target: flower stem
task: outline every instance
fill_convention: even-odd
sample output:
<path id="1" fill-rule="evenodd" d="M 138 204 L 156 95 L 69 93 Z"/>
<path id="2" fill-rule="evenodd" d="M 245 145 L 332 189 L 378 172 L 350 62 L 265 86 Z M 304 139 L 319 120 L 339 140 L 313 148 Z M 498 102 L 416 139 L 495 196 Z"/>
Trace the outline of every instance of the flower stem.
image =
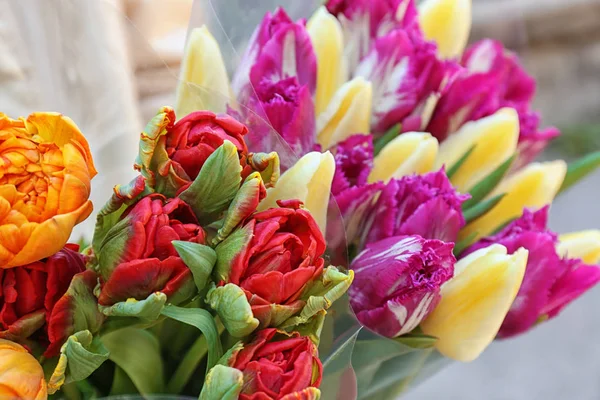
<path id="1" fill-rule="evenodd" d="M 186 386 L 197 367 L 207 354 L 208 350 L 207 341 L 205 336 L 201 335 L 194 343 L 187 352 L 171 378 L 167 386 L 168 393 L 179 394 L 184 388 Z"/>

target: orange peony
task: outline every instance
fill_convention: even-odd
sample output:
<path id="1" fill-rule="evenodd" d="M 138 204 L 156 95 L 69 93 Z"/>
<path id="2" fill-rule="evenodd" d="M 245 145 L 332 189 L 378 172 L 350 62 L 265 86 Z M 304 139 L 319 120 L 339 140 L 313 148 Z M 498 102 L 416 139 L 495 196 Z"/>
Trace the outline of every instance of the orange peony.
<path id="1" fill-rule="evenodd" d="M 52 255 L 61 249 L 66 243 L 74 226 L 88 217 L 93 209 L 89 198 L 91 188 L 90 181 L 96 173 L 87 141 L 72 120 L 57 113 L 32 113 L 27 119 L 21 118 L 14 120 L 0 112 L 0 268 L 8 268 L 27 264 Z"/>
<path id="2" fill-rule="evenodd" d="M 47 399 L 47 385 L 45 381 L 43 369 L 36 359 L 24 348 L 17 344 L 7 340 L 0 339 L 0 399 L 27 399 L 38 400 Z"/>

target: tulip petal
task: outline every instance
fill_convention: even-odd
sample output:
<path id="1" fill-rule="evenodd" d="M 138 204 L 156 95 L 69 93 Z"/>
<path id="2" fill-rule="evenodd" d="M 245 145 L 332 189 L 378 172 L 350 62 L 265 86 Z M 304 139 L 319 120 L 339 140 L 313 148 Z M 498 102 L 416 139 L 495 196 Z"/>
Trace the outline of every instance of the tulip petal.
<path id="1" fill-rule="evenodd" d="M 317 118 L 317 142 L 326 150 L 337 143 L 341 142 L 350 136 L 357 133 L 368 134 L 370 130 L 371 107 L 372 101 L 372 84 L 361 77 L 357 77 L 340 87 L 325 110 Z"/>
<path id="2" fill-rule="evenodd" d="M 182 117 L 199 110 L 208 110 L 218 113 L 225 112 L 233 96 L 230 88 L 228 75 L 219 45 L 206 26 L 191 30 L 182 63 L 182 67 L 179 84 L 177 89 L 176 114 Z"/>
<path id="3" fill-rule="evenodd" d="M 517 112 L 511 108 L 503 108 L 492 115 L 479 120 L 467 123 L 457 132 L 451 135 L 441 143 L 436 168 L 445 165 L 449 168 L 459 161 L 460 157 L 473 147 L 472 152 L 452 176 L 451 181 L 460 192 L 467 192 L 475 185 L 495 170 L 515 153 L 519 134 L 519 120 Z"/>
<path id="4" fill-rule="evenodd" d="M 400 178 L 407 175 L 414 174 L 421 174 L 432 171 L 438 151 L 438 141 L 428 133 L 422 132 L 408 132 L 401 135 L 387 144 L 375 158 L 373 169 L 369 176 L 369 182 L 384 181 L 385 184 L 392 178 Z"/>
<path id="5" fill-rule="evenodd" d="M 39 363 L 26 349 L 19 345 L 4 339 L 0 339 L 0 398 L 15 399 L 26 399 L 45 400 L 47 397 L 47 385 L 44 378 L 44 371 Z"/>
<path id="6" fill-rule="evenodd" d="M 475 240 L 488 235 L 507 222 L 522 215 L 524 208 L 532 208 L 536 209 L 551 203 L 559 189 L 566 173 L 566 163 L 561 160 L 544 163 L 534 163 L 504 180 L 489 196 L 490 198 L 503 193 L 507 194 L 489 212 L 469 224 L 461 230 L 458 238 L 462 239 L 476 232 Z"/>
<path id="7" fill-rule="evenodd" d="M 437 337 L 436 347 L 445 356 L 464 362 L 473 361 L 493 341 L 516 296 L 524 276 L 528 254 L 526 250 L 520 249 L 512 255 L 507 255 L 506 248 L 500 245 L 493 245 L 477 251 L 459 261 L 455 266 L 455 276 L 441 288 L 442 299 L 435 309 L 421 325 L 424 333 Z"/>
<path id="8" fill-rule="evenodd" d="M 267 196 L 259 205 L 258 210 L 261 211 L 278 206 L 276 201 L 293 199 L 301 201 L 317 222 L 322 232 L 326 232 L 327 211 L 333 177 L 335 169 L 335 161 L 333 155 L 329 152 L 322 153 L 316 152 L 311 152 L 302 157 L 299 161 L 281 176 L 276 187 L 267 190 Z"/>
<path id="9" fill-rule="evenodd" d="M 419 5 L 419 24 L 426 38 L 435 41 L 438 47 L 438 51 L 441 56 L 445 58 L 455 58 L 460 56 L 466 47 L 471 27 L 471 16 L 472 0 L 426 0 Z"/>
<path id="10" fill-rule="evenodd" d="M 596 264 L 600 262 L 600 230 L 588 230 L 560 235 L 559 239 L 559 243 L 557 247 L 557 252 L 563 257 L 576 258 L 581 259 L 584 263 L 592 265 Z"/>
<path id="11" fill-rule="evenodd" d="M 326 108 L 337 90 L 347 78 L 347 69 L 343 55 L 344 43 L 342 29 L 340 24 L 336 18 L 328 12 L 325 6 L 321 6 L 310 19 L 307 24 L 307 30 L 312 42 L 313 48 L 315 52 L 317 60 L 317 86 L 315 98 L 315 108 L 317 115 L 321 114 Z"/>

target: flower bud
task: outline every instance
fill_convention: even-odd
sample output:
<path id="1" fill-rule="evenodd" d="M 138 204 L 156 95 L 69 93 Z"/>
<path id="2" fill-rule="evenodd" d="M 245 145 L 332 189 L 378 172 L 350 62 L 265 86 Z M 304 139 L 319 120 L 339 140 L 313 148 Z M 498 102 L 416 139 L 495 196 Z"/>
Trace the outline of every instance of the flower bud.
<path id="1" fill-rule="evenodd" d="M 419 10 L 418 14 L 419 24 L 426 38 L 435 41 L 438 47 L 438 53 L 445 58 L 456 58 L 460 56 L 466 47 L 471 28 L 471 14 L 472 0 L 426 0 L 419 5 Z"/>
<path id="2" fill-rule="evenodd" d="M 0 398 L 5 399 L 28 399 L 43 400 L 47 399 L 47 385 L 44 378 L 44 371 L 39 363 L 26 349 L 19 345 L 8 340 L 0 339 Z"/>

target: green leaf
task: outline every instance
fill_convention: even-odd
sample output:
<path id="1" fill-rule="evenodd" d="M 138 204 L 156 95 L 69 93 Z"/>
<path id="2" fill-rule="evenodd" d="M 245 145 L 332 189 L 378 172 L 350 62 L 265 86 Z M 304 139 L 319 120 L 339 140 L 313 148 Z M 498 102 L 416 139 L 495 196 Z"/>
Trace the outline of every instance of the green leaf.
<path id="1" fill-rule="evenodd" d="M 102 344 L 98 338 L 94 338 L 90 331 L 84 330 L 71 335 L 63 345 L 60 352 L 58 363 L 48 382 L 48 390 L 50 394 L 55 393 L 63 384 L 78 381 L 85 379 L 90 375 L 105 361 L 109 358 L 109 352 Z"/>
<path id="2" fill-rule="evenodd" d="M 598 151 L 587 155 L 569 164 L 565 178 L 559 191 L 560 193 L 568 189 L 600 166 L 600 151 Z"/>
<path id="3" fill-rule="evenodd" d="M 115 366 L 114 371 L 113 379 L 110 390 L 110 396 L 129 395 L 133 394 L 138 392 L 138 390 L 133 382 L 124 370 L 118 366 Z"/>
<path id="4" fill-rule="evenodd" d="M 102 341 L 105 347 L 109 350 L 110 354 L 109 359 L 115 363 L 118 367 L 122 368 L 134 384 L 138 391 L 143 395 L 155 394 L 164 392 L 164 373 L 159 341 L 153 334 L 146 330 L 129 327 L 108 333 L 102 336 Z"/>
<path id="5" fill-rule="evenodd" d="M 438 340 L 436 337 L 422 334 L 408 334 L 392 339 L 402 344 L 415 349 L 425 349 L 432 348 Z"/>
<path id="6" fill-rule="evenodd" d="M 397 124 L 388 130 L 384 135 L 379 138 L 375 140 L 374 147 L 374 156 L 377 156 L 386 145 L 394 139 L 400 134 L 402 128 L 401 124 Z"/>
<path id="7" fill-rule="evenodd" d="M 472 207 L 464 210 L 463 215 L 467 224 L 472 221 L 473 221 L 486 213 L 498 204 L 504 197 L 507 193 L 502 193 L 491 198 L 478 203 Z"/>
<path id="8" fill-rule="evenodd" d="M 143 321 L 155 321 L 159 317 L 164 306 L 167 300 L 167 296 L 161 292 L 154 292 L 144 300 L 139 301 L 135 299 L 129 299 L 123 302 L 119 302 L 111 306 L 106 306 L 98 305 L 98 307 L 103 314 L 109 317 L 136 317 Z"/>
<path id="9" fill-rule="evenodd" d="M 240 188 L 242 167 L 241 167 L 236 146 L 229 141 L 225 140 L 223 144 L 214 153 L 209 156 L 195 180 L 179 197 L 191 206 L 201 223 L 206 224 L 217 218 L 226 210 Z"/>
<path id="10" fill-rule="evenodd" d="M 223 240 L 243 221 L 253 213 L 255 212 L 261 199 L 265 195 L 266 191 L 261 175 L 256 171 L 248 176 L 236 194 L 228 209 L 222 225 L 218 230 L 217 235 L 212 241 L 214 246 Z"/>
<path id="11" fill-rule="evenodd" d="M 475 232 L 470 233 L 467 237 L 456 243 L 453 250 L 453 254 L 457 257 L 468 247 L 472 244 L 473 244 L 473 240 L 478 236 L 479 232 L 475 230 Z"/>
<path id="12" fill-rule="evenodd" d="M 467 200 L 462 206 L 463 210 L 466 210 L 476 205 L 488 195 L 500 182 L 508 171 L 516 155 L 513 155 L 481 181 L 474 186 L 469 192 L 471 195 L 471 199 Z"/>
<path id="13" fill-rule="evenodd" d="M 199 397 L 200 400 L 212 400 L 216 399 L 227 400 L 237 400 L 242 388 L 244 380 L 243 373 L 237 369 L 221 365 L 216 365 L 208 373 L 203 387 Z"/>
<path id="14" fill-rule="evenodd" d="M 217 261 L 214 270 L 214 275 L 215 281 L 229 281 L 229 274 L 235 259 L 248 246 L 253 236 L 253 225 L 247 225 L 237 229 L 218 245 L 216 246 L 215 251 L 217 255 Z"/>
<path id="15" fill-rule="evenodd" d="M 162 315 L 195 327 L 201 331 L 206 338 L 208 346 L 208 359 L 207 370 L 210 370 L 217 362 L 223 353 L 219 335 L 213 316 L 207 310 L 196 308 L 183 308 L 171 305 L 167 305 L 162 311 Z"/>
<path id="16" fill-rule="evenodd" d="M 190 242 L 178 241 L 173 241 L 172 243 L 182 260 L 191 271 L 198 291 L 201 291 L 207 284 L 217 259 L 217 253 L 211 248 L 204 245 Z"/>
<path id="17" fill-rule="evenodd" d="M 226 329 L 232 336 L 240 338 L 251 334 L 259 325 L 259 320 L 254 317 L 251 307 L 243 290 L 235 284 L 230 283 L 223 286 L 211 288 L 207 295 L 207 301 L 212 309 L 216 311 Z"/>
<path id="18" fill-rule="evenodd" d="M 450 180 L 453 176 L 460 168 L 476 148 L 476 147 L 475 143 L 471 148 L 467 150 L 455 164 L 446 171 L 447 176 Z"/>

